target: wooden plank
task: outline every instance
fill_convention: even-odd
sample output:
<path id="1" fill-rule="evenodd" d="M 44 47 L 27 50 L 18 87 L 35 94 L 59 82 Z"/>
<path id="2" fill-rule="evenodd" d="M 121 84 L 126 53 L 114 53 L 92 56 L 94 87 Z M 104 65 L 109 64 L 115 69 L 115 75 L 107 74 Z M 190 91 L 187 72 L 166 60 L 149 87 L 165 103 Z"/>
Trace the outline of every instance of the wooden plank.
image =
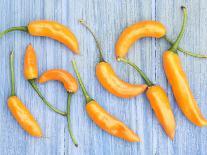
<path id="1" fill-rule="evenodd" d="M 126 0 L 113 1 L 109 0 L 95 1 L 97 0 L 78 0 L 80 1 L 66 0 L 55 1 L 47 0 L 37 0 L 33 2 L 25 0 L 21 0 L 12 1 L 2 0 L 0 4 L 0 31 L 12 26 L 27 25 L 29 21 L 40 19 L 56 20 L 71 28 L 76 35 L 79 41 L 81 54 L 80 56 L 73 55 L 65 46 L 48 38 L 32 37 L 25 33 L 13 32 L 2 38 L 0 42 L 0 84 L 1 88 L 0 95 L 1 104 L 0 113 L 0 151 L 2 155 L 25 154 L 38 155 L 42 154 L 46 155 L 57 154 L 90 155 L 94 154 L 98 155 L 105 154 L 115 155 L 138 154 L 167 154 L 171 155 L 176 154 L 206 154 L 207 140 L 207 129 L 195 127 L 187 120 L 180 111 L 175 101 L 170 87 L 166 79 L 162 66 L 162 52 L 170 46 L 163 40 L 157 40 L 149 38 L 141 40 L 133 45 L 128 54 L 128 58 L 137 64 L 148 75 L 151 80 L 160 85 L 166 90 L 170 99 L 176 119 L 177 125 L 176 135 L 174 141 L 169 140 L 157 120 L 144 94 L 129 100 L 117 98 L 109 93 L 100 85 L 95 76 L 95 66 L 98 61 L 98 52 L 94 40 L 87 30 L 77 22 L 80 19 L 85 19 L 92 27 L 100 41 L 104 52 L 104 56 L 107 61 L 111 63 L 117 74 L 123 79 L 132 83 L 143 83 L 143 81 L 135 71 L 130 67 L 116 61 L 114 54 L 114 46 L 117 39 L 121 32 L 125 27 L 138 21 L 150 19 L 160 21 L 166 25 L 168 31 L 167 34 L 170 38 L 175 39 L 180 29 L 182 18 L 181 5 L 186 4 L 189 13 L 188 24 L 184 38 L 181 43 L 181 46 L 192 51 L 204 54 L 206 49 L 207 32 L 206 25 L 207 24 L 206 15 L 207 10 L 205 7 L 207 2 L 205 0 L 195 1 L 186 1 L 154 0 L 148 1 Z M 106 110 L 124 122 L 138 134 L 143 139 L 141 143 L 131 144 L 107 134 L 97 127 L 88 117 L 85 110 L 85 101 L 81 91 L 74 95 L 72 99 L 71 115 L 72 119 L 72 127 L 79 144 L 78 148 L 74 147 L 68 132 L 66 119 L 52 112 L 45 106 L 25 80 L 23 76 L 23 60 L 26 47 L 28 43 L 32 43 L 38 56 L 40 74 L 48 69 L 57 68 L 62 68 L 67 70 L 75 75 L 71 64 L 71 59 L 76 59 L 80 72 L 87 89 L 92 97 L 96 99 Z M 16 89 L 18 95 L 34 115 L 42 127 L 45 137 L 41 139 L 37 139 L 30 136 L 23 131 L 12 117 L 8 110 L 6 102 L 10 93 L 9 70 L 9 51 L 14 49 L 15 53 Z M 207 116 L 206 99 L 206 60 L 198 59 L 180 54 L 184 68 L 189 78 L 189 82 L 201 109 L 204 115 Z M 51 82 L 39 86 L 43 93 L 52 104 L 64 110 L 66 106 L 67 94 L 62 85 L 55 82 Z"/>

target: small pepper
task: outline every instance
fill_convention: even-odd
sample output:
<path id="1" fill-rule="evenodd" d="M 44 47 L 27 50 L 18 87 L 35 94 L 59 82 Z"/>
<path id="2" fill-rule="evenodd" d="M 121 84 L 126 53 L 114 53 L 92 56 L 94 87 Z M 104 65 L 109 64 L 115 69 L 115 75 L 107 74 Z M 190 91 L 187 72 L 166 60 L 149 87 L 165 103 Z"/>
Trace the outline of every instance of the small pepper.
<path id="1" fill-rule="evenodd" d="M 12 27 L 0 33 L 0 38 L 9 32 L 16 31 L 23 31 L 28 33 L 33 36 L 42 36 L 51 38 L 58 41 L 62 43 L 70 49 L 76 54 L 79 54 L 79 49 L 78 42 L 75 36 L 71 30 L 65 26 L 55 21 L 43 20 L 38 20 L 30 22 L 27 26 Z"/>
<path id="2" fill-rule="evenodd" d="M 184 14 L 183 24 L 180 32 L 175 43 L 171 46 L 169 50 L 165 51 L 163 55 L 163 64 L 166 75 L 169 82 L 171 86 L 176 100 L 178 104 L 178 105 L 185 116 L 194 124 L 201 127 L 207 125 L 207 121 L 202 114 L 198 106 L 190 88 L 189 83 L 187 79 L 187 77 L 182 67 L 181 61 L 177 52 L 177 50 L 179 43 L 183 36 L 187 20 L 187 11 L 185 7 L 182 7 Z"/>
<path id="3" fill-rule="evenodd" d="M 96 124 L 102 129 L 112 135 L 120 138 L 130 142 L 139 142 L 140 140 L 140 138 L 130 129 L 123 123 L 116 118 L 110 114 L 99 105 L 95 100 L 90 97 L 83 83 L 77 68 L 76 62 L 74 61 L 72 61 L 73 67 L 75 71 L 80 85 L 83 93 L 86 99 L 86 110 L 88 114 L 88 115 L 93 121 Z"/>
<path id="4" fill-rule="evenodd" d="M 77 92 L 78 88 L 78 84 L 76 80 L 71 74 L 64 70 L 60 69 L 52 69 L 54 70 L 49 70 L 45 72 L 41 75 L 39 79 L 39 83 L 44 83 L 49 81 L 54 80 L 61 82 L 64 86 L 68 93 L 67 108 L 67 115 L 68 127 L 69 133 L 73 142 L 76 147 L 78 147 L 78 144 L 73 134 L 71 127 L 70 114 L 70 110 L 71 98 L 73 94 Z"/>
<path id="5" fill-rule="evenodd" d="M 27 79 L 30 84 L 34 90 L 35 90 L 38 95 L 42 100 L 50 109 L 59 114 L 65 116 L 67 115 L 67 113 L 60 110 L 55 107 L 48 102 L 44 96 L 43 96 L 35 82 L 35 81 L 38 77 L 38 70 L 37 59 L 35 51 L 31 44 L 29 44 L 26 49 L 26 51 L 24 61 L 24 73 L 25 79 Z"/>
<path id="6" fill-rule="evenodd" d="M 90 31 L 96 42 L 96 44 L 99 50 L 100 58 L 99 56 L 100 60 L 99 62 L 96 66 L 96 75 L 99 81 L 104 88 L 111 93 L 116 96 L 122 98 L 129 98 L 137 96 L 145 91 L 147 87 L 145 84 L 131 84 L 126 82 L 122 80 L 118 77 L 110 64 L 104 60 L 102 52 L 102 49 L 94 33 L 89 27 L 83 20 L 80 20 L 80 23 L 83 25 Z"/>
<path id="7" fill-rule="evenodd" d="M 11 95 L 8 100 L 8 107 L 13 116 L 19 124 L 26 132 L 35 137 L 42 137 L 42 132 L 40 127 L 38 123 L 30 112 L 27 108 L 16 95 L 15 90 L 15 83 L 14 66 L 14 52 L 11 52 L 10 57 L 10 62 L 11 80 L 12 89 L 11 91 Z"/>
<path id="8" fill-rule="evenodd" d="M 64 85 L 65 89 L 69 92 L 74 93 L 78 90 L 78 86 L 76 81 L 74 77 L 71 74 L 64 70 L 60 69 L 52 69 L 50 70 L 49 70 L 43 74 L 39 77 L 39 83 L 43 83 L 47 82 L 51 80 L 55 80 L 59 81 Z"/>

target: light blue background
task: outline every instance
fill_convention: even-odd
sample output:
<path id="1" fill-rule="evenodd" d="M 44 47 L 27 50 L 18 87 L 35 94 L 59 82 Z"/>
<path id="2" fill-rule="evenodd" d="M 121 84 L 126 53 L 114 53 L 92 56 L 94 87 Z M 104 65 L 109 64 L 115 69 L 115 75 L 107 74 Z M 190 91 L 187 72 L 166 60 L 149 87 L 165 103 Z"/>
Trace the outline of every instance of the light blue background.
<path id="1" fill-rule="evenodd" d="M 114 56 L 114 46 L 117 39 L 122 30 L 127 26 L 141 20 L 157 20 L 162 22 L 167 28 L 167 34 L 170 38 L 175 39 L 180 29 L 182 18 L 181 5 L 186 5 L 189 13 L 188 23 L 185 35 L 180 46 L 195 52 L 204 54 L 207 49 L 206 43 L 207 39 L 207 2 L 204 0 L 188 0 L 184 1 L 160 0 L 57 0 L 37 0 L 33 1 L 25 0 L 0 0 L 0 31 L 12 26 L 27 25 L 31 20 L 44 19 L 55 20 L 69 27 L 76 35 L 79 41 L 81 54 L 77 56 L 73 54 L 64 45 L 47 38 L 34 37 L 22 32 L 11 33 L 0 39 L 0 85 L 1 89 L 0 94 L 0 154 L 5 155 L 34 155 L 32 154 L 41 155 L 64 154 L 77 155 L 115 155 L 158 154 L 162 155 L 185 154 L 206 154 L 207 142 L 207 129 L 197 127 L 192 124 L 183 116 L 174 100 L 172 92 L 164 74 L 162 66 L 162 52 L 170 47 L 164 40 L 148 39 L 143 39 L 136 43 L 130 50 L 128 57 L 144 70 L 151 80 L 159 84 L 167 91 L 175 116 L 177 124 L 175 139 L 172 141 L 168 138 L 159 124 L 144 94 L 129 100 L 118 98 L 108 93 L 98 82 L 95 76 L 95 65 L 98 60 L 98 52 L 94 40 L 87 30 L 78 23 L 78 19 L 83 18 L 89 23 L 96 33 L 103 47 L 105 59 L 110 62 L 117 73 L 121 78 L 131 83 L 144 83 L 138 75 L 132 68 L 121 63 L 117 63 Z M 54 113 L 45 106 L 32 89 L 27 81 L 23 78 L 23 60 L 26 46 L 31 42 L 37 53 L 39 64 L 39 73 L 42 73 L 48 69 L 58 68 L 62 68 L 67 70 L 75 75 L 70 61 L 75 58 L 82 77 L 87 89 L 94 98 L 109 112 L 124 122 L 138 134 L 141 138 L 143 142 L 132 144 L 111 136 L 100 129 L 88 118 L 84 107 L 85 101 L 81 91 L 74 95 L 72 99 L 71 115 L 72 119 L 72 126 L 75 136 L 79 143 L 79 147 L 75 148 L 69 136 L 67 129 L 67 122 L 65 118 Z M 11 115 L 7 107 L 7 99 L 10 94 L 9 53 L 13 48 L 15 52 L 16 90 L 18 95 L 36 118 L 42 127 L 45 138 L 39 139 L 30 136 L 20 128 Z M 182 60 L 183 67 L 188 76 L 190 85 L 203 114 L 207 117 L 207 106 L 206 102 L 207 98 L 207 88 L 206 84 L 207 74 L 206 60 L 194 58 L 186 56 L 181 53 L 180 56 Z M 62 85 L 56 82 L 51 82 L 44 85 L 40 85 L 40 88 L 49 101 L 61 109 L 66 109 L 66 103 L 67 95 L 65 90 Z"/>

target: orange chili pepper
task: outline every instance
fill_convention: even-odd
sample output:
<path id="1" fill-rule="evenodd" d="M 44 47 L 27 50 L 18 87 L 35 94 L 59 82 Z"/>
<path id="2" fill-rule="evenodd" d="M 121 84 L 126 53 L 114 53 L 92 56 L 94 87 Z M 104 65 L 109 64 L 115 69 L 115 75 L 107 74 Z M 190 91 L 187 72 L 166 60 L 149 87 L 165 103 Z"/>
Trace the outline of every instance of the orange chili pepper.
<path id="1" fill-rule="evenodd" d="M 45 73 L 41 75 L 39 79 L 39 83 L 44 83 L 51 80 L 55 80 L 59 81 L 64 85 L 65 89 L 69 92 L 73 92 L 73 93 L 77 91 L 78 89 L 77 81 L 76 80 L 71 74 L 64 70 L 60 69 L 51 69 L 53 70 L 49 70 L 45 72 L 43 72 Z"/>
<path id="2" fill-rule="evenodd" d="M 0 37 L 1 37 L 9 32 L 16 31 L 21 31 L 28 32 L 30 35 L 35 36 L 43 36 L 51 38 L 58 41 L 62 43 L 70 49 L 76 54 L 79 54 L 79 49 L 78 42 L 75 36 L 71 30 L 65 26 L 55 21 L 41 20 L 36 20 L 38 21 L 33 21 L 31 22 L 26 26 L 12 27 L 0 33 Z"/>
<path id="3" fill-rule="evenodd" d="M 99 81 L 104 88 L 108 91 L 114 95 L 118 97 L 125 98 L 130 98 L 136 96 L 137 96 L 145 91 L 147 87 L 147 85 L 143 84 L 131 84 L 126 82 L 122 80 L 118 77 L 110 64 L 103 59 L 103 56 L 101 47 L 95 35 L 86 23 L 82 20 L 80 20 L 81 25 L 82 24 L 90 31 L 94 38 L 96 42 L 98 49 L 99 49 L 100 59 L 99 63 L 96 66 L 96 75 Z"/>
<path id="4" fill-rule="evenodd" d="M 182 28 L 175 42 L 171 47 L 170 49 L 164 52 L 163 57 L 163 64 L 166 75 L 169 82 L 171 86 L 176 100 L 181 110 L 188 119 L 193 123 L 198 126 L 202 127 L 207 125 L 207 121 L 202 114 L 194 98 L 188 82 L 187 77 L 182 67 L 181 61 L 177 52 L 177 48 L 182 37 L 184 33 L 185 25 L 186 27 L 187 16 L 187 12 L 185 7 L 182 7 L 182 8 L 184 12 L 184 18 Z"/>
<path id="5" fill-rule="evenodd" d="M 54 70 L 49 70 L 45 72 L 40 76 L 39 81 L 40 83 L 44 83 L 49 81 L 54 80 L 61 82 L 64 86 L 68 93 L 67 108 L 67 115 L 68 127 L 69 133 L 73 142 L 76 147 L 78 147 L 78 144 L 74 136 L 71 128 L 70 113 L 71 98 L 73 93 L 77 92 L 78 88 L 78 84 L 76 80 L 71 74 L 64 70 L 60 69 L 52 69 Z"/>
<path id="6" fill-rule="evenodd" d="M 148 78 L 142 70 L 137 66 L 133 63 L 126 59 L 122 58 L 118 58 L 118 61 L 121 61 L 133 67 L 141 76 L 145 81 L 148 86 L 148 88 L 146 92 L 147 97 L 153 109 L 158 120 L 168 136 L 172 139 L 173 139 L 175 134 L 176 124 L 175 120 L 169 100 L 166 93 L 165 92 L 162 87 L 158 85 L 154 85 Z"/>
<path id="7" fill-rule="evenodd" d="M 89 116 L 93 121 L 98 126 L 105 131 L 112 135 L 120 138 L 130 142 L 139 142 L 140 140 L 140 138 L 130 129 L 123 123 L 118 120 L 118 119 L 111 115 L 98 104 L 95 100 L 91 98 L 86 90 L 79 73 L 76 65 L 75 61 L 72 61 L 73 67 L 75 71 L 79 82 L 83 93 L 86 99 L 86 110 Z"/>
<path id="8" fill-rule="evenodd" d="M 30 43 L 27 47 L 25 55 L 24 64 L 24 74 L 25 78 L 29 80 L 36 79 L 38 76 L 38 70 L 37 59 L 36 54 L 34 50 L 34 49 Z"/>
<path id="9" fill-rule="evenodd" d="M 50 109 L 59 114 L 65 116 L 67 115 L 67 113 L 60 110 L 55 107 L 48 102 L 44 96 L 43 96 L 35 82 L 38 76 L 38 70 L 37 59 L 35 51 L 31 44 L 29 44 L 26 49 L 26 51 L 24 61 L 24 73 L 25 79 L 27 79 L 30 84 L 35 91 L 42 100 Z"/>
<path id="10" fill-rule="evenodd" d="M 15 53 L 11 52 L 10 59 L 10 64 L 11 76 L 11 80 L 12 88 L 11 95 L 8 100 L 8 107 L 13 116 L 22 128 L 28 133 L 33 136 L 38 137 L 42 137 L 42 132 L 40 127 L 38 123 L 27 108 L 26 107 L 16 95 L 15 90 L 15 83 L 14 66 L 14 54 Z"/>
<path id="11" fill-rule="evenodd" d="M 117 42 L 116 43 L 115 48 L 115 52 L 116 58 L 124 58 L 128 52 L 130 47 L 137 41 L 142 38 L 148 37 L 163 38 L 168 42 L 173 45 L 173 41 L 166 37 L 166 29 L 164 25 L 157 21 L 147 20 L 145 21 L 141 21 L 129 26 L 125 29 L 124 30 L 119 37 Z M 191 56 L 201 58 L 207 58 L 207 56 L 206 55 L 196 54 L 192 52 L 188 51 L 185 50 L 179 47 L 177 48 L 179 51 Z"/>
<path id="12" fill-rule="evenodd" d="M 141 21 L 130 26 L 123 31 L 119 37 L 119 38 L 115 46 L 115 53 L 117 58 L 120 57 L 122 58 L 125 57 L 128 52 L 128 51 L 132 44 L 136 42 L 137 40 L 142 38 L 145 37 L 151 37 L 160 38 L 166 35 L 166 30 L 165 26 L 161 23 L 156 21 Z"/>

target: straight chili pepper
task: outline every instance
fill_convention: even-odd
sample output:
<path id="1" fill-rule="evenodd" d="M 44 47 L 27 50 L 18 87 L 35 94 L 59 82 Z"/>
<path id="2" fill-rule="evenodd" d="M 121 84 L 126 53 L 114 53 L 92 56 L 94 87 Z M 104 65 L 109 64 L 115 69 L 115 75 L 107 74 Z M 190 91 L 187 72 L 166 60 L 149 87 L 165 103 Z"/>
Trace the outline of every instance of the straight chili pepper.
<path id="1" fill-rule="evenodd" d="M 25 79 L 27 79 L 30 84 L 35 91 L 42 100 L 50 109 L 59 114 L 65 116 L 67 115 L 67 113 L 60 110 L 55 107 L 48 102 L 44 96 L 43 96 L 35 82 L 35 81 L 38 77 L 38 67 L 36 54 L 34 49 L 31 44 L 29 44 L 26 49 L 26 51 L 24 61 L 24 73 Z"/>
<path id="2" fill-rule="evenodd" d="M 167 96 L 167 95 L 162 87 L 158 85 L 154 85 L 140 68 L 133 63 L 126 59 L 122 58 L 118 58 L 118 61 L 121 61 L 133 67 L 141 76 L 145 81 L 148 86 L 148 89 L 146 90 L 146 94 L 149 101 L 154 111 L 156 116 L 160 123 L 163 128 L 168 136 L 172 139 L 173 139 L 175 134 L 176 124 L 175 120 L 169 100 Z"/>
<path id="3" fill-rule="evenodd" d="M 35 137 L 42 137 L 42 132 L 40 127 L 38 123 L 30 112 L 26 107 L 16 95 L 15 90 L 15 83 L 14 66 L 14 52 L 11 52 L 10 57 L 10 63 L 11 81 L 11 87 L 12 85 L 11 95 L 8 100 L 8 107 L 13 116 L 19 124 L 26 132 Z"/>
<path id="4" fill-rule="evenodd" d="M 90 31 L 96 42 L 96 44 L 98 48 L 100 56 L 99 57 L 100 61 L 99 62 L 96 66 L 96 75 L 99 81 L 104 88 L 108 91 L 114 95 L 118 97 L 125 98 L 129 98 L 137 96 L 145 91 L 147 87 L 145 84 L 131 84 L 126 82 L 122 80 L 118 77 L 110 64 L 104 60 L 102 52 L 102 49 L 99 42 L 94 33 L 86 23 L 82 20 L 80 20 L 80 23 L 83 25 Z"/>
<path id="5" fill-rule="evenodd" d="M 77 92 L 78 88 L 78 84 L 76 80 L 71 74 L 64 70 L 60 69 L 52 69 L 54 70 L 49 70 L 45 72 L 40 76 L 39 81 L 40 83 L 44 83 L 49 81 L 54 80 L 61 82 L 64 86 L 67 91 L 68 95 L 67 104 L 67 115 L 68 127 L 69 133 L 73 142 L 76 147 L 78 147 L 78 144 L 74 136 L 71 128 L 70 113 L 71 98 L 73 94 Z"/>
<path id="6" fill-rule="evenodd" d="M 167 31 L 164 25 L 157 21 L 148 20 L 144 21 L 141 21 L 129 26 L 125 29 L 124 30 L 119 37 L 117 42 L 115 46 L 115 52 L 116 58 L 124 58 L 128 52 L 130 47 L 137 41 L 142 38 L 148 37 L 163 38 L 171 44 L 173 44 L 173 43 L 170 39 L 166 37 L 166 33 Z M 178 48 L 179 51 L 191 56 L 201 58 L 207 58 L 207 56 L 206 55 L 196 54 L 192 52 L 188 51 L 185 50 L 179 47 Z"/>
<path id="7" fill-rule="evenodd" d="M 30 22 L 27 26 L 12 27 L 0 33 L 0 38 L 9 32 L 16 31 L 23 31 L 28 33 L 33 36 L 42 36 L 51 38 L 58 41 L 62 43 L 70 49 L 76 54 L 79 54 L 79 49 L 78 42 L 75 36 L 71 30 L 65 26 L 55 21 L 43 20 L 38 20 Z"/>
<path id="8" fill-rule="evenodd" d="M 86 110 L 88 114 L 88 115 L 93 121 L 96 124 L 102 129 L 112 135 L 120 138 L 130 142 L 139 142 L 140 140 L 140 138 L 130 129 L 123 123 L 113 116 L 111 115 L 98 104 L 95 100 L 90 97 L 83 83 L 77 68 L 76 62 L 74 61 L 72 61 L 73 67 L 77 76 L 77 77 L 83 93 L 86 99 Z"/>
<path id="9" fill-rule="evenodd" d="M 182 7 L 182 8 L 184 12 L 184 16 L 182 28 L 175 42 L 169 49 L 170 50 L 165 51 L 163 55 L 163 64 L 166 76 L 171 86 L 176 100 L 178 104 L 178 105 L 185 116 L 194 124 L 201 127 L 207 125 L 207 121 L 202 114 L 198 106 L 190 88 L 188 80 L 186 75 L 182 67 L 181 61 L 177 52 L 177 50 L 179 43 L 183 36 L 185 27 L 187 20 L 187 11 L 185 7 Z"/>

